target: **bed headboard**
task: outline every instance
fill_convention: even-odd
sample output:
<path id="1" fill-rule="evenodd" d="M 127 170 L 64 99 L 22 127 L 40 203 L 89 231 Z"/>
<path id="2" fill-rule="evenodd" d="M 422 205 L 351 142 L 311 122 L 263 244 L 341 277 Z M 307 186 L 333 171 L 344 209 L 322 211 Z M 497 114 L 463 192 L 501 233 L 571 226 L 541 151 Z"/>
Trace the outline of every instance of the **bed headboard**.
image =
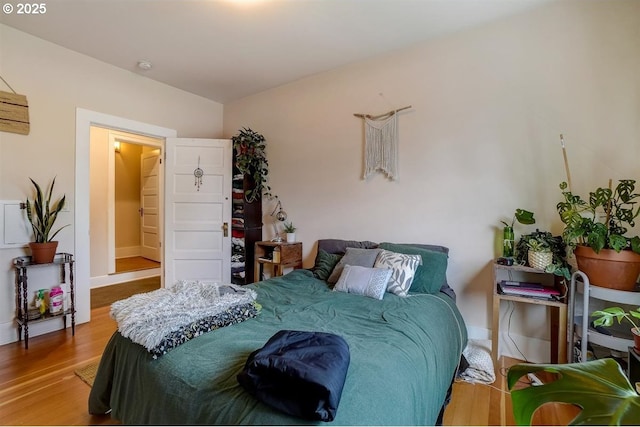
<path id="1" fill-rule="evenodd" d="M 344 254 L 347 248 L 359 248 L 370 249 L 377 248 L 380 244 L 370 241 L 360 241 L 337 239 L 320 239 L 318 242 L 318 253 L 321 249 L 328 253 L 335 254 Z M 439 245 L 405 243 L 404 245 L 417 247 L 422 249 L 426 249 L 447 254 L 449 253 L 449 248 Z M 440 291 L 451 297 L 455 302 L 456 298 L 456 295 L 453 289 L 449 286 L 445 276 L 445 281 L 441 286 Z M 318 260 L 316 255 L 316 264 Z"/>

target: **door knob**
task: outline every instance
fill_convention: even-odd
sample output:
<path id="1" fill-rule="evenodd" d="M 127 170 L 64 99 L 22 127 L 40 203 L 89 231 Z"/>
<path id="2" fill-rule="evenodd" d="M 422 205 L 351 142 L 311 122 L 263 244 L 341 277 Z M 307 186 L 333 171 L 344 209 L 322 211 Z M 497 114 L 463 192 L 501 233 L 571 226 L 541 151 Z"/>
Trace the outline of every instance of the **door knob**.
<path id="1" fill-rule="evenodd" d="M 224 237 L 228 237 L 228 231 L 229 227 L 227 222 L 224 222 L 223 225 L 223 233 Z"/>

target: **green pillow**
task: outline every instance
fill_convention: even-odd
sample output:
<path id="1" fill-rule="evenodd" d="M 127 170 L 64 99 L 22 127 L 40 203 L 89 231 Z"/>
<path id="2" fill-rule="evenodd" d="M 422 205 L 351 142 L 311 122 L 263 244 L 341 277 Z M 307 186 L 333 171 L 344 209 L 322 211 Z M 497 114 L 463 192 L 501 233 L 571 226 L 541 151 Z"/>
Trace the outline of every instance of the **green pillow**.
<path id="1" fill-rule="evenodd" d="M 334 269 L 336 265 L 343 256 L 339 254 L 332 254 L 325 251 L 321 249 L 319 249 L 316 259 L 314 268 L 313 273 L 316 278 L 321 280 L 326 281 Z"/>
<path id="2" fill-rule="evenodd" d="M 447 253 L 417 247 L 409 245 L 384 242 L 379 245 L 379 248 L 398 253 L 414 255 L 420 255 L 422 258 L 422 264 L 417 268 L 412 284 L 411 282 L 410 292 L 415 292 L 435 294 L 439 292 L 442 285 L 446 284 L 446 273 L 448 262 L 448 257 Z"/>

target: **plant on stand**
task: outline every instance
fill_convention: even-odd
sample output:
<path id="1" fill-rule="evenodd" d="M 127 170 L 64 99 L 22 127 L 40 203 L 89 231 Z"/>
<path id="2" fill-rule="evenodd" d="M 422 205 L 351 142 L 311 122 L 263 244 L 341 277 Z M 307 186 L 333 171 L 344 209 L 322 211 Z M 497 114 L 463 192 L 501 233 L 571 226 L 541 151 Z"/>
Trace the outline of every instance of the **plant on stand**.
<path id="1" fill-rule="evenodd" d="M 597 310 L 592 313 L 590 317 L 597 317 L 593 322 L 594 327 L 600 326 L 609 327 L 613 325 L 615 319 L 620 325 L 623 320 L 627 320 L 632 326 L 631 330 L 634 340 L 634 346 L 640 353 L 640 329 L 637 323 L 633 321 L 633 318 L 640 319 L 640 309 L 626 311 L 619 307 L 609 307 L 601 310 Z"/>
<path id="2" fill-rule="evenodd" d="M 284 224 L 284 231 L 286 234 L 286 241 L 290 243 L 296 241 L 296 237 L 295 233 L 297 229 L 293 224 L 292 222 L 287 223 L 286 221 Z"/>
<path id="3" fill-rule="evenodd" d="M 566 255 L 565 244 L 561 236 L 554 236 L 549 232 L 536 230 L 535 232 L 521 236 L 516 248 L 516 263 L 523 265 L 527 264 L 533 268 L 537 268 L 564 278 L 569 280 L 571 276 L 571 268 L 566 259 Z"/>
<path id="4" fill-rule="evenodd" d="M 237 135 L 232 137 L 233 146 L 235 154 L 235 164 L 240 172 L 250 177 L 253 182 L 252 188 L 245 191 L 245 198 L 247 202 L 251 203 L 261 199 L 263 195 L 270 199 L 278 197 L 271 193 L 271 188 L 267 183 L 268 179 L 269 167 L 268 161 L 266 157 L 266 146 L 264 136 L 256 132 L 249 128 L 242 128 Z"/>
<path id="5" fill-rule="evenodd" d="M 29 244 L 32 254 L 32 259 L 34 263 L 47 263 L 52 262 L 59 242 L 53 240 L 58 233 L 68 225 L 61 227 L 54 231 L 52 229 L 57 219 L 58 213 L 64 208 L 66 197 L 64 194 L 53 206 L 51 203 L 52 194 L 55 183 L 55 177 L 53 180 L 45 198 L 45 194 L 37 183 L 31 177 L 30 179 L 36 191 L 36 196 L 32 203 L 28 198 L 26 204 L 27 217 L 31 224 L 35 241 Z"/>
<path id="6" fill-rule="evenodd" d="M 514 216 L 510 224 L 505 221 L 500 221 L 504 224 L 503 233 L 503 257 L 510 258 L 514 256 L 515 241 L 514 228 L 515 220 L 522 224 L 529 225 L 535 223 L 534 213 L 532 212 L 521 209 L 516 209 Z"/>
<path id="7" fill-rule="evenodd" d="M 557 204 L 557 210 L 561 220 L 565 225 L 563 238 L 576 257 L 578 268 L 586 274 L 592 284 L 622 290 L 633 290 L 640 272 L 640 236 L 626 236 L 628 229 L 635 226 L 635 219 L 640 213 L 640 207 L 635 207 L 640 194 L 635 193 L 635 180 L 620 180 L 614 190 L 610 179 L 608 188 L 600 187 L 589 193 L 588 201 L 570 191 L 566 182 L 560 184 L 564 200 Z"/>

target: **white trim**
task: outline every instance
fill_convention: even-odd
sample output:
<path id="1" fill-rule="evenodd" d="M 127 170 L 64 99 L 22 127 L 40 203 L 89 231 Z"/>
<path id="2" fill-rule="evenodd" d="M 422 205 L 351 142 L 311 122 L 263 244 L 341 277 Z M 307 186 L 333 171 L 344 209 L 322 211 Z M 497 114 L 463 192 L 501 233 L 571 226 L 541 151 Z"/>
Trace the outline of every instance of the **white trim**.
<path id="1" fill-rule="evenodd" d="M 142 279 L 159 276 L 161 275 L 161 268 L 152 268 L 154 269 L 149 269 L 127 272 L 104 276 L 92 277 L 90 285 L 91 289 L 98 288 L 115 284 L 127 282 L 129 281 Z"/>
<path id="2" fill-rule="evenodd" d="M 170 138 L 178 136 L 176 130 L 157 126 L 119 117 L 80 108 L 76 108 L 75 189 L 74 230 L 75 234 L 74 239 L 76 290 L 76 323 L 84 323 L 90 321 L 90 241 L 89 232 L 90 212 L 89 205 L 90 197 L 89 182 L 90 170 L 89 166 L 90 126 L 92 125 L 160 138 Z"/>
<path id="3" fill-rule="evenodd" d="M 516 334 L 512 332 L 501 331 L 499 335 L 500 343 L 500 356 L 513 357 L 511 358 L 522 360 L 523 356 L 518 350 L 522 351 L 527 360 L 533 363 L 550 363 L 550 351 L 551 345 L 550 341 L 537 338 L 528 337 Z M 491 330 L 479 327 L 467 326 L 468 340 L 489 340 L 491 343 Z M 511 340 L 515 341 L 517 348 L 516 347 Z M 566 351 L 573 351 L 571 348 Z"/>

